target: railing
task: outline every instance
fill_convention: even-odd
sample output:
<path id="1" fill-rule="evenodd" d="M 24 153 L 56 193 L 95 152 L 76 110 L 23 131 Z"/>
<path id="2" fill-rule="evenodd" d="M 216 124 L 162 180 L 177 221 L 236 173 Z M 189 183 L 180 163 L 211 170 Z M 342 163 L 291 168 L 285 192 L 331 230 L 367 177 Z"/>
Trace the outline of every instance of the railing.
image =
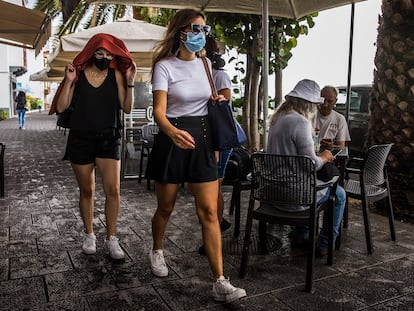
<path id="1" fill-rule="evenodd" d="M 124 113 L 124 127 L 127 128 L 139 127 L 145 124 L 154 122 L 153 113 L 153 107 L 151 106 L 146 107 L 148 108 L 140 108 L 132 109 L 131 113 L 127 114 L 128 113 Z"/>

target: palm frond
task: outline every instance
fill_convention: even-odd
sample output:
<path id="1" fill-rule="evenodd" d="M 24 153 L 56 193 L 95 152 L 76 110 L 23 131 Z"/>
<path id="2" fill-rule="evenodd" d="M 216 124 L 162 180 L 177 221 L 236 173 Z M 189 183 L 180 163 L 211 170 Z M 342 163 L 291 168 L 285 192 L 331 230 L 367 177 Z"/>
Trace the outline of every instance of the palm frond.
<path id="1" fill-rule="evenodd" d="M 36 1 L 33 8 L 36 10 L 43 12 L 48 15 L 52 18 L 56 18 L 61 12 L 62 9 L 61 4 L 59 0 L 36 0 Z"/>

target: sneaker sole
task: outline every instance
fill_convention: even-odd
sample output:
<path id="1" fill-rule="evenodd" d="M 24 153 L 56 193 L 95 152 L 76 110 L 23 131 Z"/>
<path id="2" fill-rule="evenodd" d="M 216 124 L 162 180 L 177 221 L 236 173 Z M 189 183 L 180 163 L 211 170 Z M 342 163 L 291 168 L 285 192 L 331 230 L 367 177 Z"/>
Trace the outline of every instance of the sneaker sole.
<path id="1" fill-rule="evenodd" d="M 154 270 L 152 266 L 151 269 L 151 270 L 154 275 L 158 277 L 167 277 L 168 275 L 168 270 L 165 272 L 166 271 L 162 271 Z"/>
<path id="2" fill-rule="evenodd" d="M 125 261 L 125 254 L 123 257 L 117 258 L 111 256 L 110 252 L 104 251 L 105 254 L 111 259 L 115 261 Z"/>
<path id="3" fill-rule="evenodd" d="M 213 299 L 217 302 L 226 302 L 226 295 L 221 294 L 213 293 Z"/>
<path id="4" fill-rule="evenodd" d="M 239 299 L 247 296 L 246 291 L 243 289 L 240 288 L 230 294 L 224 295 L 226 294 L 222 294 L 214 293 L 213 291 L 213 299 L 217 302 L 224 302 L 229 303 L 235 301 Z"/>
<path id="5" fill-rule="evenodd" d="M 228 295 L 226 295 L 226 302 L 229 303 L 235 301 L 239 299 L 247 296 L 246 291 L 243 289 L 240 288 L 238 289 L 232 293 Z"/>
<path id="6" fill-rule="evenodd" d="M 96 254 L 96 249 L 94 250 L 88 250 L 82 249 L 82 252 L 87 255 L 91 255 Z"/>

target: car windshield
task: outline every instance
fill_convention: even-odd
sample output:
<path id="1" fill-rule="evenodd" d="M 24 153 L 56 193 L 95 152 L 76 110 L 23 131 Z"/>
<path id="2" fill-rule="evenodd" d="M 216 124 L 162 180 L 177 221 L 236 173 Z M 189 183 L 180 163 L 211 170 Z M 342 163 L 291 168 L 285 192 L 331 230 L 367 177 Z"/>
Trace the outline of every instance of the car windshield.
<path id="1" fill-rule="evenodd" d="M 362 96 L 361 94 L 355 91 L 351 91 L 350 111 L 358 112 L 360 111 Z M 347 96 L 346 91 L 345 89 L 340 89 L 339 92 L 337 99 L 336 108 L 339 110 L 345 110 Z"/>

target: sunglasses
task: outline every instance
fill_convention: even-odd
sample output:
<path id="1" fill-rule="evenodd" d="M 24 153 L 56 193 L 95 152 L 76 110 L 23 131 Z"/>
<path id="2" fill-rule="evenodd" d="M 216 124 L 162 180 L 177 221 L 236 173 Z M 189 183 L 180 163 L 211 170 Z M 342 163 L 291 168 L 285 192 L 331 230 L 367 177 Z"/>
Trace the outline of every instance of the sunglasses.
<path id="1" fill-rule="evenodd" d="M 202 31 L 206 34 L 208 34 L 210 32 L 211 28 L 211 26 L 207 25 L 201 25 L 192 23 L 185 27 L 186 28 L 190 28 L 192 32 L 196 34 L 201 32 Z"/>
<path id="2" fill-rule="evenodd" d="M 113 59 L 113 54 L 104 52 L 105 51 L 97 51 L 94 53 L 97 59 L 101 59 L 105 57 L 106 59 L 111 60 Z"/>

